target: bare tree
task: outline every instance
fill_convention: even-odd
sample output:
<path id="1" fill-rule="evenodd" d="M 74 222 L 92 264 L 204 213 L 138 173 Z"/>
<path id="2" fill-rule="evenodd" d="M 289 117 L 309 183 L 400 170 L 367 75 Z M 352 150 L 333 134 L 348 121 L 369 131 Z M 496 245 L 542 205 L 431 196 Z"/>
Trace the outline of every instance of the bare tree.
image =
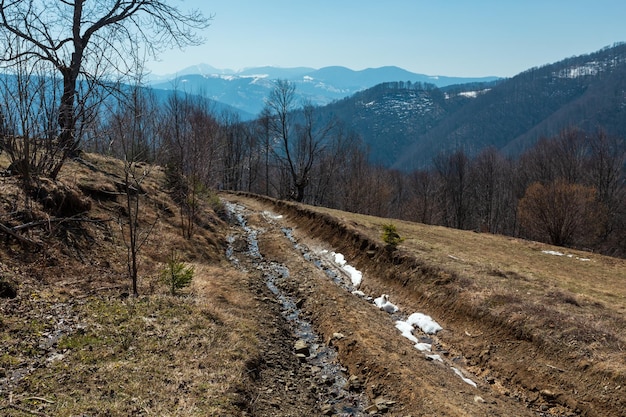
<path id="1" fill-rule="evenodd" d="M 59 128 L 57 145 L 61 150 L 61 158 L 48 174 L 55 179 L 65 160 L 79 149 L 79 139 L 76 134 L 77 106 L 84 101 L 80 95 L 79 83 L 81 79 L 96 81 L 106 74 L 110 76 L 114 73 L 132 73 L 139 65 L 141 52 L 154 56 L 164 49 L 175 45 L 180 47 L 198 44 L 202 41 L 195 33 L 208 26 L 208 20 L 198 11 L 184 12 L 164 1 L 148 0 L 107 0 L 97 1 L 75 0 L 62 1 L 54 0 L 0 0 L 0 35 L 4 36 L 5 51 L 0 54 L 0 61 L 10 65 L 22 62 L 43 62 L 55 70 L 62 80 L 62 92 L 59 99 L 57 120 Z"/>
<path id="2" fill-rule="evenodd" d="M 626 158 L 626 148 L 623 141 L 617 137 L 611 136 L 600 130 L 592 138 L 589 144 L 590 148 L 590 153 L 587 163 L 590 184 L 597 190 L 597 197 L 606 209 L 607 220 L 602 238 L 609 246 L 618 247 L 623 246 L 624 238 L 619 235 L 624 233 L 625 227 L 625 220 L 626 182 L 624 169 Z"/>
<path id="3" fill-rule="evenodd" d="M 415 213 L 413 216 L 409 216 L 409 219 L 414 219 L 419 222 L 431 225 L 434 221 L 434 216 L 436 197 L 436 184 L 435 175 L 430 171 L 420 170 L 411 173 L 408 180 L 409 186 L 413 193 L 413 203 L 411 206 Z"/>
<path id="4" fill-rule="evenodd" d="M 6 75 L 0 79 L 0 106 L 2 106 L 4 130 L 0 145 L 9 157 L 11 164 L 9 170 L 14 174 L 20 175 L 28 182 L 32 172 L 46 171 L 54 164 L 56 150 L 48 139 L 53 138 L 57 131 L 54 115 L 56 107 L 53 101 L 57 90 L 55 80 L 46 76 L 44 69 L 39 65 L 30 66 L 20 63 L 14 67 L 11 75 Z"/>
<path id="5" fill-rule="evenodd" d="M 310 175 L 315 161 L 320 155 L 334 126 L 332 121 L 325 123 L 316 119 L 315 108 L 311 103 L 305 103 L 301 113 L 302 123 L 296 121 L 295 85 L 285 80 L 277 80 L 266 104 L 272 117 L 271 122 L 271 132 L 281 144 L 276 154 L 290 174 L 292 188 L 291 197 L 297 201 L 303 201 L 305 190 L 310 183 Z"/>
<path id="6" fill-rule="evenodd" d="M 592 244 L 597 236 L 601 227 L 603 207 L 596 202 L 596 192 L 594 188 L 578 184 L 571 184 L 559 179 L 546 185 L 537 182 L 530 185 L 524 196 L 519 202 L 518 214 L 523 229 L 529 237 L 561 246 L 576 244 L 581 245 Z"/>
<path id="7" fill-rule="evenodd" d="M 249 190 L 251 181 L 254 176 L 251 172 L 253 167 L 253 156 L 256 146 L 254 139 L 254 135 L 252 135 L 248 126 L 240 121 L 238 116 L 231 112 L 223 112 L 220 122 L 222 135 L 222 146 L 221 159 L 223 164 L 221 185 L 226 189 L 235 190 L 241 190 L 245 188 Z M 247 187 L 243 184 L 247 182 Z"/>
<path id="8" fill-rule="evenodd" d="M 495 148 L 490 147 L 483 150 L 471 163 L 471 177 L 470 184 L 473 202 L 471 211 L 473 216 L 473 222 L 472 227 L 479 230 L 492 233 L 502 233 L 507 231 L 507 225 L 512 223 L 515 213 L 516 202 L 512 187 L 512 169 L 510 161 L 506 160 Z"/>
<path id="9" fill-rule="evenodd" d="M 120 94 L 120 99 L 112 113 L 107 131 L 111 142 L 117 145 L 115 149 L 124 162 L 124 171 L 123 192 L 125 200 L 125 218 L 120 217 L 119 222 L 122 234 L 127 250 L 127 262 L 128 274 L 131 281 L 133 295 L 138 296 L 138 277 L 139 253 L 148 240 L 159 220 L 158 215 L 153 219 L 148 220 L 145 215 L 144 202 L 148 198 L 143 188 L 143 183 L 149 178 L 154 166 L 143 163 L 153 157 L 148 141 L 147 135 L 152 133 L 156 136 L 155 128 L 158 124 L 159 111 L 153 96 L 149 90 L 142 88 L 140 80 L 136 84 L 127 94 Z"/>
<path id="10" fill-rule="evenodd" d="M 434 159 L 434 164 L 437 175 L 441 183 L 440 194 L 444 225 L 450 227 L 461 229 L 466 227 L 470 206 L 469 183 L 469 173 L 470 163 L 469 159 L 463 150 L 458 150 L 451 154 L 441 153 Z"/>
<path id="11" fill-rule="evenodd" d="M 317 160 L 314 167 L 312 175 L 314 181 L 311 182 L 311 204 L 337 208 L 342 198 L 341 194 L 345 192 L 345 185 L 343 182 L 342 177 L 346 172 L 350 165 L 350 159 L 354 153 L 360 151 L 362 146 L 361 139 L 356 133 L 347 130 L 344 126 L 338 125 L 337 128 L 330 137 L 324 151 Z"/>
<path id="12" fill-rule="evenodd" d="M 185 238 L 191 238 L 194 232 L 195 223 L 199 207 L 200 199 L 206 196 L 207 189 L 216 182 L 218 178 L 215 162 L 219 149 L 219 124 L 212 114 L 208 100 L 175 91 L 171 94 L 167 103 L 163 117 L 162 144 L 168 184 L 174 199 L 179 206 L 181 217 L 181 229 Z"/>
<path id="13" fill-rule="evenodd" d="M 264 191 L 265 195 L 270 196 L 270 158 L 272 151 L 271 120 L 271 111 L 269 107 L 265 107 L 257 121 L 256 128 L 256 135 L 260 137 L 262 157 L 263 155 L 263 175 Z"/>

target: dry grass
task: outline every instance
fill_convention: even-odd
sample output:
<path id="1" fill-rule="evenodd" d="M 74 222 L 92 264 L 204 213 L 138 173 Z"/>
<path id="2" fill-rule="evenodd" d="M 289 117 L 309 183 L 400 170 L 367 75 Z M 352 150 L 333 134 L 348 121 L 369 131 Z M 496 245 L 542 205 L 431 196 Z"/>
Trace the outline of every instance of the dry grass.
<path id="1" fill-rule="evenodd" d="M 221 223 L 209 210 L 202 215 L 193 240 L 183 239 L 179 228 L 180 222 L 175 205 L 163 190 L 164 176 L 160 167 L 150 168 L 142 187 L 147 196 L 142 201 L 141 227 L 145 231 L 155 225 L 140 253 L 139 298 L 127 297 L 129 282 L 126 272 L 126 250 L 120 222 L 124 220 L 123 198 L 121 194 L 122 162 L 96 155 L 85 155 L 82 162 L 69 161 L 59 179 L 64 186 L 85 192 L 92 200 L 91 210 L 83 216 L 102 221 L 72 224 L 71 229 L 62 224 L 32 230 L 27 236 L 43 244 L 43 251 L 28 255 L 13 241 L 5 242 L 0 251 L 0 276 L 19 284 L 19 298 L 1 300 L 0 343 L 0 416 L 46 415 L 53 416 L 102 415 L 118 416 L 139 415 L 182 416 L 239 415 L 249 393 L 247 369 L 250 358 L 258 357 L 258 326 L 248 301 L 239 290 L 247 285 L 247 276 L 222 262 Z M 0 182 L 2 193 L 0 216 L 5 224 L 17 224 L 24 219 L 15 216 L 15 212 L 30 212 L 40 219 L 50 215 L 24 194 L 18 179 L 2 178 Z M 166 286 L 156 278 L 172 249 L 196 269 L 192 285 L 178 297 L 168 296 Z M 17 377 L 18 383 L 8 382 L 7 377 Z M 68 238 L 58 240 L 59 233 Z M 0 159 L 0 168 L 7 162 Z"/>
<path id="2" fill-rule="evenodd" d="M 197 265 L 194 287 L 191 293 L 184 297 L 175 297 L 157 295 L 135 299 L 88 299 L 76 312 L 85 330 L 62 337 L 58 343 L 65 356 L 48 368 L 37 371 L 28 376 L 14 397 L 19 398 L 20 394 L 45 398 L 53 403 L 46 403 L 45 412 L 58 416 L 82 414 L 113 415 L 226 415 L 237 411 L 233 404 L 240 401 L 238 390 L 244 383 L 247 358 L 254 355 L 256 344 L 253 319 L 245 318 L 245 300 L 229 300 L 231 289 L 216 282 L 218 276 L 235 283 L 238 277 L 224 276 L 223 270 Z"/>
<path id="3" fill-rule="evenodd" d="M 485 288 L 504 287 L 529 292 L 536 291 L 536 295 L 542 296 L 548 293 L 568 293 L 589 303 L 605 303 L 613 310 L 626 312 L 626 260 L 608 257 L 591 253 L 563 248 L 497 235 L 493 235 L 400 221 L 394 221 L 399 233 L 405 240 L 398 246 L 401 250 L 417 257 L 425 262 L 438 265 L 444 269 L 473 279 L 478 286 Z M 315 208 L 322 212 L 327 212 L 349 224 L 356 225 L 371 238 L 381 241 L 382 226 L 390 220 L 326 209 Z M 542 253 L 548 251 L 559 251 L 569 256 L 558 256 Z"/>
<path id="4" fill-rule="evenodd" d="M 620 380 L 626 381 L 626 335 L 623 331 L 626 327 L 626 260 L 501 236 L 393 220 L 401 237 L 405 239 L 399 246 L 399 252 L 416 260 L 431 278 L 431 283 L 417 282 L 414 287 L 419 293 L 440 294 L 443 284 L 450 299 L 438 299 L 446 305 L 464 306 L 465 314 L 473 315 L 480 320 L 490 317 L 494 323 L 511 329 L 519 337 L 529 340 L 563 358 L 570 354 L 600 362 L 617 364 L 611 372 Z M 317 207 L 308 207 L 314 211 L 330 214 L 358 233 L 383 246 L 382 237 L 383 226 L 390 220 Z M 565 256 L 556 256 L 542 251 L 559 251 Z"/>

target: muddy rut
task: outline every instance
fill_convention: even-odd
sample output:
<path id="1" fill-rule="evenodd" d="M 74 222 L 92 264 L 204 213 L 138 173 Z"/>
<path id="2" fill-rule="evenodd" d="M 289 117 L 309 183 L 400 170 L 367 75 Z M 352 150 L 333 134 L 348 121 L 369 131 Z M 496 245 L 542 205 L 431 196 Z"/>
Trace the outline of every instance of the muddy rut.
<path id="1" fill-rule="evenodd" d="M 259 320 L 267 321 L 267 331 L 259 337 L 267 346 L 266 353 L 252 362 L 250 368 L 255 384 L 249 410 L 252 415 L 333 415 L 350 416 L 373 415 L 416 416 L 548 416 L 579 415 L 580 411 L 555 403 L 549 392 L 533 393 L 477 366 L 476 357 L 490 354 L 488 349 L 480 352 L 470 349 L 467 353 L 455 343 L 460 331 L 444 321 L 442 331 L 429 335 L 415 328 L 412 335 L 429 350 L 421 351 L 395 327 L 397 322 L 418 311 L 429 314 L 429 305 L 418 305 L 390 286 L 388 280 L 375 269 L 364 269 L 359 293 L 349 276 L 333 258 L 332 252 L 339 250 L 326 241 L 315 239 L 298 226 L 298 221 L 270 203 L 242 196 L 225 195 L 231 218 L 228 257 L 236 266 L 256 275 L 256 298 L 264 303 L 265 312 Z M 377 308 L 372 301 L 386 290 L 392 295 L 391 301 L 399 306 L 399 311 L 390 313 Z M 372 248 L 355 248 L 360 252 L 372 254 Z M 352 254 L 346 253 L 348 263 Z"/>

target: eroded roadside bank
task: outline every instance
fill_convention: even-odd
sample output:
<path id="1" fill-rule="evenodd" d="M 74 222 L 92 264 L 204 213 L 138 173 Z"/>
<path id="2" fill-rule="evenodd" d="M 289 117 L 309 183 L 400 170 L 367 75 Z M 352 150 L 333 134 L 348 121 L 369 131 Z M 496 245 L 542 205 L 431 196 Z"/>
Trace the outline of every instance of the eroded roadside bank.
<path id="1" fill-rule="evenodd" d="M 387 405 L 380 408 L 394 415 L 447 415 L 541 416 L 568 415 L 539 401 L 530 401 L 515 392 L 502 392 L 496 388 L 496 380 L 468 372 L 472 361 L 453 349 L 447 349 L 445 338 L 437 348 L 447 353 L 446 361 L 452 361 L 468 379 L 476 379 L 476 388 L 451 371 L 450 366 L 418 353 L 413 344 L 393 326 L 394 322 L 388 313 L 377 308 L 371 302 L 338 287 L 326 273 L 313 262 L 307 261 L 284 232 L 285 227 L 294 227 L 294 239 L 310 248 L 322 248 L 330 244 L 304 236 L 302 227 L 287 212 L 285 217 L 268 223 L 268 209 L 273 217 L 278 217 L 279 209 L 252 199 L 234 196 L 229 199 L 245 206 L 249 211 L 247 223 L 264 232 L 258 235 L 258 248 L 264 259 L 287 267 L 290 271 L 287 279 L 281 279 L 281 290 L 296 302 L 319 336 L 337 349 L 339 360 L 346 373 L 346 379 L 358 379 L 370 404 L 383 398 Z M 364 288 L 373 294 L 383 288 L 376 288 L 381 277 L 372 278 Z M 414 309 L 411 303 L 397 297 L 398 303 L 405 313 Z M 298 338 L 293 336 L 290 354 L 295 356 L 294 345 Z M 321 413 L 321 408 L 317 405 L 316 412 Z M 331 415 L 336 411 L 325 409 Z M 339 333 L 342 337 L 333 339 Z M 369 272 L 365 272 L 366 282 Z"/>

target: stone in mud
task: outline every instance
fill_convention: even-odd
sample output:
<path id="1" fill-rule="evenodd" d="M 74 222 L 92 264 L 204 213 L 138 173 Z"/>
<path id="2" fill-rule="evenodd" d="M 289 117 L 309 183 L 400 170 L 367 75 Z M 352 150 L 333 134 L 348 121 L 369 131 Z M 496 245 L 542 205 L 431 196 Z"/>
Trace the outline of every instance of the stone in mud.
<path id="1" fill-rule="evenodd" d="M 397 403 L 393 400 L 389 400 L 381 397 L 379 397 L 374 400 L 374 404 L 367 408 L 365 411 L 370 413 L 375 412 L 385 413 L 389 411 L 389 408 L 395 404 Z"/>
<path id="2" fill-rule="evenodd" d="M 294 348 L 295 352 L 298 356 L 300 354 L 305 356 L 305 357 L 309 356 L 310 352 L 309 348 L 305 340 L 300 339 L 295 343 Z"/>
<path id="3" fill-rule="evenodd" d="M 345 336 L 341 333 L 335 332 L 334 334 L 333 332 L 332 339 L 335 340 L 340 340 L 344 338 Z"/>

